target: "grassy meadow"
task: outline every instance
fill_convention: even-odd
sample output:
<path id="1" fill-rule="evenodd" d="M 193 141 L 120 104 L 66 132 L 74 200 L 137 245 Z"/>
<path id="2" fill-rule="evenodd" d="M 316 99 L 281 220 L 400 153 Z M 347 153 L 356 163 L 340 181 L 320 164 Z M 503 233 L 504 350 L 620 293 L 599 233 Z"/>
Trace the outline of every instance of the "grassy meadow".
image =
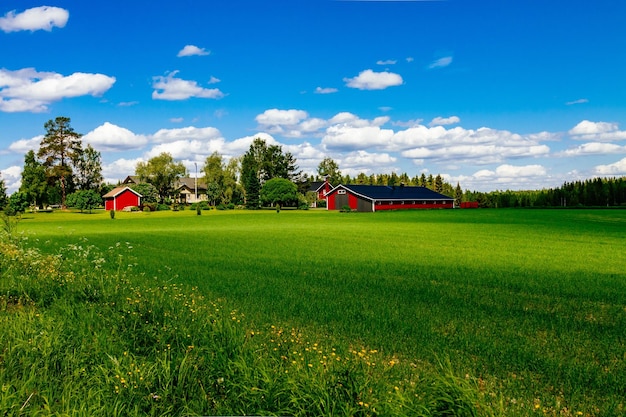
<path id="1" fill-rule="evenodd" d="M 14 326 L 0 337 L 0 411 L 33 416 L 34 412 L 76 415 L 196 415 L 201 413 L 300 415 L 623 415 L 626 375 L 626 210 L 510 210 L 438 210 L 367 213 L 342 213 L 322 211 L 202 211 L 118 213 L 113 221 L 105 211 L 88 214 L 55 212 L 23 215 L 4 247 L 0 288 L 0 326 Z M 91 389 L 46 387 L 18 383 L 18 369 L 31 370 L 31 366 L 43 368 L 51 376 L 72 374 L 89 382 Z M 72 360 L 61 359 L 62 336 L 80 321 L 88 323 L 81 343 L 72 344 Z M 19 346 L 29 346 L 44 331 L 48 348 L 33 356 Z M 77 353 L 83 349 L 98 353 L 83 360 Z M 36 277 L 50 276 L 49 284 L 32 284 Z M 151 375 L 144 384 L 135 377 L 143 372 Z M 79 314 L 71 305 L 82 304 Z"/>

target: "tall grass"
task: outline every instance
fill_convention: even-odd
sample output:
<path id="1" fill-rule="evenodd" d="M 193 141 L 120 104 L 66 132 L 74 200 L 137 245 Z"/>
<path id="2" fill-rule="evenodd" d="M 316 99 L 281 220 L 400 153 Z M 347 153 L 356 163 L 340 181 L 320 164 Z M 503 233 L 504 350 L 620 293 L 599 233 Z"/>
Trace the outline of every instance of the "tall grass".
<path id="1" fill-rule="evenodd" d="M 50 254 L 59 253 L 59 247 L 87 237 L 91 244 L 104 249 L 120 241 L 131 245 L 138 280 L 150 286 L 163 281 L 196 287 L 199 294 L 224 298 L 245 314 L 250 327 L 267 332 L 267 328 L 300 329 L 316 343 L 324 343 L 346 352 L 375 350 L 384 357 L 396 358 L 418 374 L 442 376 L 438 363 L 448 363 L 453 375 L 464 375 L 508 415 L 531 415 L 538 412 L 550 415 L 623 415 L 623 394 L 626 390 L 626 309 L 626 256 L 623 250 L 626 221 L 625 211 L 577 210 L 453 210 L 361 214 L 357 213 L 299 212 L 211 212 L 199 217 L 190 212 L 168 213 L 120 213 L 113 222 L 104 215 L 35 216 L 24 220 L 20 226 L 29 238 L 29 245 Z"/>

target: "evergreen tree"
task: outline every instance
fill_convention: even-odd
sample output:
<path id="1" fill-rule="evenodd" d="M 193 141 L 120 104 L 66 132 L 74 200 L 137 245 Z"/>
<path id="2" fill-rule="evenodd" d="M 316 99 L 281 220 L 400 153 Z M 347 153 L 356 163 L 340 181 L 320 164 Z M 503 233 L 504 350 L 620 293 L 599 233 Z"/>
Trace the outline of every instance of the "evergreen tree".
<path id="1" fill-rule="evenodd" d="M 426 174 L 422 172 L 421 176 L 420 176 L 418 185 L 421 187 L 427 187 L 427 180 L 425 175 Z"/>
<path id="2" fill-rule="evenodd" d="M 245 204 L 247 209 L 257 210 L 260 205 L 260 192 L 261 186 L 257 169 L 252 159 L 253 157 L 249 155 L 245 155 L 242 161 L 242 180 L 245 191 Z"/>
<path id="3" fill-rule="evenodd" d="M 454 193 L 455 199 L 455 204 L 457 207 L 461 204 L 463 196 L 463 192 L 461 188 L 459 183 L 457 181 L 457 185 L 455 189 L 455 195 Z"/>
<path id="4" fill-rule="evenodd" d="M 441 176 L 441 175 L 438 174 L 435 178 L 434 183 L 434 191 L 441 193 L 443 192 L 443 180 Z"/>
<path id="5" fill-rule="evenodd" d="M 50 120 L 43 125 L 47 132 L 41 142 L 39 150 L 37 154 L 38 158 L 43 159 L 43 165 L 47 168 L 47 177 L 51 179 L 54 184 L 58 179 L 61 189 L 61 204 L 64 209 L 65 207 L 66 192 L 73 173 L 72 166 L 72 161 L 76 160 L 82 152 L 82 148 L 80 139 L 82 134 L 75 132 L 70 123 L 70 118 L 66 117 L 58 117 L 54 120 Z"/>

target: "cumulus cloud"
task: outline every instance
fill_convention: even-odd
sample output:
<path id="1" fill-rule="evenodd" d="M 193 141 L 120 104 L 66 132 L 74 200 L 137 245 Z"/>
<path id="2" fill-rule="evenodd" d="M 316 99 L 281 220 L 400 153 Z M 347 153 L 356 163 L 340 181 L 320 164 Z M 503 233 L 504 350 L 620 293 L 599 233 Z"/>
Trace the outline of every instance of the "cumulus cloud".
<path id="1" fill-rule="evenodd" d="M 27 30 L 33 32 L 39 30 L 51 31 L 53 27 L 63 28 L 66 24 L 69 18 L 69 11 L 58 7 L 42 6 L 28 9 L 21 13 L 16 13 L 15 10 L 5 14 L 5 16 L 0 18 L 0 29 L 7 33 L 11 32 Z"/>
<path id="2" fill-rule="evenodd" d="M 307 134 L 314 134 L 318 132 L 328 124 L 323 119 L 315 118 L 309 118 L 307 111 L 292 109 L 288 110 L 270 109 L 257 116 L 255 120 L 259 123 L 259 128 L 273 134 L 279 134 L 285 137 L 298 138 Z"/>
<path id="3" fill-rule="evenodd" d="M 617 123 L 603 122 L 594 122 L 587 120 L 583 120 L 568 132 L 571 138 L 575 140 L 582 140 L 598 142 L 602 142 L 626 140 L 626 131 L 619 130 L 619 126 Z"/>
<path id="4" fill-rule="evenodd" d="M 109 163 L 103 163 L 102 169 L 102 173 L 105 182 L 115 184 L 120 181 L 123 181 L 128 175 L 134 175 L 136 166 L 140 162 L 145 162 L 144 158 L 128 159 L 122 158 Z"/>
<path id="5" fill-rule="evenodd" d="M 551 149 L 530 135 L 521 135 L 507 131 L 484 128 L 474 130 L 458 127 L 446 129 L 442 126 L 427 127 L 414 120 L 406 129 L 396 131 L 382 127 L 390 120 L 386 116 L 369 121 L 360 119 L 349 113 L 343 113 L 332 118 L 321 142 L 327 149 L 339 151 L 362 150 L 373 149 L 386 152 L 400 152 L 403 157 L 412 159 L 419 163 L 426 159 L 436 162 L 471 162 L 477 164 L 501 163 L 508 158 L 515 158 L 547 156 Z"/>
<path id="6" fill-rule="evenodd" d="M 460 122 L 460 118 L 456 116 L 453 116 L 445 118 L 441 117 L 437 117 L 432 120 L 429 124 L 429 126 L 442 126 L 447 125 L 456 124 Z"/>
<path id="7" fill-rule="evenodd" d="M 144 135 L 138 135 L 127 129 L 113 124 L 109 122 L 105 122 L 104 124 L 96 128 L 83 136 L 83 142 L 90 144 L 96 149 L 100 151 L 124 151 L 140 149 L 148 144 L 148 138 Z"/>
<path id="8" fill-rule="evenodd" d="M 22 167 L 18 166 L 12 166 L 7 168 L 0 171 L 1 177 L 4 181 L 6 189 L 7 195 L 11 194 L 18 190 L 21 184 L 21 179 Z"/>
<path id="9" fill-rule="evenodd" d="M 153 77 L 153 86 L 154 90 L 151 97 L 156 100 L 166 100 L 170 101 L 185 100 L 194 97 L 198 98 L 219 99 L 225 96 L 219 89 L 209 89 L 199 86 L 197 82 L 176 78 L 176 74 L 180 71 L 173 71 L 165 76 L 159 76 Z"/>
<path id="10" fill-rule="evenodd" d="M 432 62 L 428 67 L 430 69 L 441 68 L 449 66 L 452 62 L 454 57 L 450 56 L 446 56 L 438 59 Z"/>
<path id="11" fill-rule="evenodd" d="M 594 168 L 593 172 L 597 175 L 605 176 L 609 176 L 626 175 L 626 158 L 624 158 L 612 164 L 603 165 L 599 165 Z"/>
<path id="12" fill-rule="evenodd" d="M 575 148 L 565 150 L 565 151 L 557 153 L 556 156 L 571 157 L 575 156 L 596 155 L 618 154 L 622 153 L 626 153 L 626 146 L 622 146 L 610 143 L 591 142 L 583 144 Z"/>
<path id="13" fill-rule="evenodd" d="M 45 112 L 51 103 L 62 99 L 88 95 L 95 96 L 100 96 L 112 87 L 117 79 L 102 74 L 80 73 L 74 73 L 68 76 L 50 72 L 38 72 L 33 68 L 27 68 L 15 71 L 11 71 L 4 69 L 0 69 L 0 111 L 9 112 Z"/>
<path id="14" fill-rule="evenodd" d="M 517 166 L 506 164 L 498 166 L 495 170 L 484 169 L 477 171 L 473 174 L 454 177 L 450 177 L 450 181 L 455 182 L 460 182 L 464 188 L 481 191 L 480 190 L 490 191 L 496 189 L 539 189 L 546 186 L 547 180 L 551 179 L 550 175 L 547 169 L 541 165 L 533 165 Z"/>
<path id="15" fill-rule="evenodd" d="M 208 51 L 204 48 L 200 48 L 194 45 L 186 45 L 183 49 L 178 52 L 177 57 L 198 56 L 205 56 L 210 54 L 210 51 Z"/>
<path id="16" fill-rule="evenodd" d="M 396 163 L 397 158 L 389 155 L 388 153 L 371 153 L 361 150 L 347 154 L 342 160 L 342 163 L 348 168 L 364 170 L 365 169 L 370 170 L 377 167 L 383 167 L 388 168 L 390 164 Z"/>
<path id="17" fill-rule="evenodd" d="M 363 90 L 381 90 L 389 87 L 403 85 L 403 80 L 400 75 L 386 71 L 382 72 L 375 72 L 370 69 L 361 72 L 358 76 L 351 78 L 344 78 L 344 81 L 348 87 Z"/>
<path id="18" fill-rule="evenodd" d="M 336 93 L 338 90 L 339 89 L 327 87 L 326 88 L 318 87 L 315 90 L 315 94 L 329 94 Z"/>
<path id="19" fill-rule="evenodd" d="M 40 135 L 30 139 L 21 139 L 16 141 L 12 143 L 8 146 L 9 151 L 14 152 L 18 154 L 25 154 L 31 150 L 38 150 L 44 135 Z"/>
<path id="20" fill-rule="evenodd" d="M 222 139 L 220 131 L 213 127 L 208 127 L 200 128 L 189 126 L 189 127 L 170 129 L 160 129 L 151 137 L 152 141 L 162 144 L 163 143 L 171 143 L 183 140 L 195 140 L 207 142 L 217 139 Z"/>

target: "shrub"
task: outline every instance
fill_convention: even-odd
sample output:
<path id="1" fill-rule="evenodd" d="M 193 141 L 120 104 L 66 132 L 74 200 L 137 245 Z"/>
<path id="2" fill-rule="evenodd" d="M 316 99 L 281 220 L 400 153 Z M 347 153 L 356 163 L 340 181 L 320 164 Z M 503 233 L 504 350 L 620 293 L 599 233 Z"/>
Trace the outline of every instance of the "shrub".
<path id="1" fill-rule="evenodd" d="M 226 210 L 227 208 L 227 206 L 225 204 L 221 203 L 215 208 L 218 210 Z"/>
<path id="2" fill-rule="evenodd" d="M 350 212 L 352 211 L 350 207 L 351 206 L 345 205 L 341 208 L 340 212 Z"/>
<path id="3" fill-rule="evenodd" d="M 111 209 L 112 210 L 109 210 L 110 217 L 111 219 L 115 219 L 115 210 Z"/>
<path id="4" fill-rule="evenodd" d="M 157 206 L 157 210 L 160 211 L 164 211 L 171 210 L 171 207 L 169 205 L 165 204 L 158 204 Z"/>

